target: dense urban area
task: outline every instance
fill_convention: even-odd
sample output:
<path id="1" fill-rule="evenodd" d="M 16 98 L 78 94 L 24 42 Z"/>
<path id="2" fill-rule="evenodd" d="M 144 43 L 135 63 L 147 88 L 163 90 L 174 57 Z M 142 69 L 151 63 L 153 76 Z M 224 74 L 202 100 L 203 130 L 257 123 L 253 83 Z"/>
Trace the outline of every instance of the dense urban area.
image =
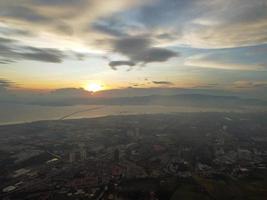
<path id="1" fill-rule="evenodd" d="M 90 119 L 81 119 L 50 121 L 43 121 L 21 124 L 0 126 L 0 199 L 7 200 L 15 200 L 22 199 L 33 200 L 37 199 L 44 200 L 52 199 L 67 200 L 85 199 L 92 200 L 186 200 L 194 199 L 201 200 L 266 200 L 267 193 L 267 113 L 202 113 L 184 113 L 141 115 L 112 116 Z"/>

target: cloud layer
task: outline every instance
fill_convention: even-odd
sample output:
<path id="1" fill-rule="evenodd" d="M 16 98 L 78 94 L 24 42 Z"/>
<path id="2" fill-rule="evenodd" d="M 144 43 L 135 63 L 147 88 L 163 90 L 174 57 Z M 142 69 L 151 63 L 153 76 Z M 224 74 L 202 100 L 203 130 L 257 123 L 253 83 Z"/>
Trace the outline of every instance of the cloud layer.
<path id="1" fill-rule="evenodd" d="M 16 60 L 32 60 L 45 62 L 60 63 L 64 57 L 64 53 L 56 49 L 50 48 L 38 48 L 29 46 L 25 46 L 21 45 L 15 40 L 0 38 L 0 58 L 2 64 L 7 64 Z"/>
<path id="2" fill-rule="evenodd" d="M 159 0 L 155 1 L 147 0 L 143 1 L 139 0 L 111 0 L 107 1 L 89 0 L 21 0 L 19 4 L 17 0 L 0 1 L 0 34 L 5 37 L 0 40 L 1 56 L 0 64 L 8 64 L 14 59 L 36 60 L 46 62 L 60 63 L 64 58 L 63 48 L 75 51 L 72 46 L 68 46 L 66 41 L 70 39 L 77 41 L 88 48 L 108 53 L 112 51 L 127 57 L 128 61 L 115 60 L 108 64 L 115 69 L 116 66 L 124 65 L 133 66 L 133 64 L 142 63 L 164 62 L 179 55 L 169 46 L 183 45 L 200 48 L 227 48 L 263 44 L 267 43 L 267 0 L 217 0 L 213 1 L 207 0 Z M 49 44 L 42 43 L 42 47 L 26 43 L 23 37 L 48 40 L 51 35 L 63 41 L 51 48 Z M 7 41 L 11 38 L 16 38 L 23 45 L 15 46 L 13 41 Z"/>
<path id="3" fill-rule="evenodd" d="M 22 79 L 27 83 L 26 72 L 33 73 L 29 77 L 31 84 L 38 79 L 42 79 L 41 86 L 57 87 L 57 81 L 63 79 L 61 86 L 67 83 L 66 87 L 73 87 L 75 81 L 78 85 L 88 80 L 98 80 L 108 82 L 119 87 L 131 82 L 141 86 L 140 81 L 149 76 L 152 80 L 170 80 L 179 88 L 178 82 L 185 85 L 197 82 L 203 85 L 216 82 L 221 89 L 228 78 L 232 81 L 248 80 L 262 81 L 267 70 L 266 50 L 267 46 L 267 0 L 261 0 L 123 0 L 110 0 L 106 1 L 94 0 L 19 0 L 0 0 L 0 56 L 1 74 L 4 74 L 4 78 L 13 80 Z M 134 68 L 143 70 L 131 70 L 131 76 L 124 75 L 123 66 L 128 71 Z M 162 81 L 155 81 L 152 85 L 171 85 Z M 234 74 L 230 77 L 222 77 L 219 72 Z M 78 64 L 73 62 L 75 59 L 83 62 Z M 63 68 L 55 68 L 56 64 Z M 54 80 L 53 84 L 47 83 Z M 47 75 L 41 73 L 47 71 Z"/>
<path id="4" fill-rule="evenodd" d="M 10 81 L 9 80 L 3 79 L 2 79 L 0 77 L 0 88 L 5 88 L 9 87 L 14 83 Z"/>
<path id="5" fill-rule="evenodd" d="M 244 46 L 267 43 L 267 11 L 267 2 L 264 0 L 217 0 L 213 1 L 205 0 L 160 0 L 156 1 L 112 0 L 103 2 L 95 0 L 78 0 L 74 1 L 70 0 L 63 1 L 57 0 L 39 0 L 35 1 L 23 0 L 18 3 L 14 0 L 0 1 L 0 32 L 7 33 L 20 34 L 26 36 L 37 36 L 44 33 L 51 33 L 64 40 L 66 35 L 76 38 L 82 38 L 84 44 L 88 44 L 88 48 L 99 48 L 99 50 L 106 51 L 99 45 L 95 45 L 97 40 L 110 41 L 117 51 L 129 57 L 134 61 L 147 62 L 162 62 L 175 55 L 171 50 L 163 48 L 154 47 L 150 46 L 150 40 L 156 40 L 158 45 L 166 47 L 171 44 L 182 45 L 188 45 L 192 47 L 211 48 L 220 48 Z M 139 45 L 141 45 L 141 49 L 136 49 Z M 137 50 L 143 51 L 137 54 Z M 114 37 L 116 40 L 109 40 Z M 147 38 L 142 38 L 144 34 Z"/>
<path id="6" fill-rule="evenodd" d="M 135 64 L 133 61 L 125 61 L 119 60 L 121 61 L 111 61 L 109 64 L 109 65 L 113 70 L 117 70 L 117 66 L 128 66 L 132 67 L 136 65 Z"/>
<path id="7" fill-rule="evenodd" d="M 154 84 L 159 85 L 173 85 L 173 83 L 169 81 L 153 81 Z"/>
<path id="8" fill-rule="evenodd" d="M 116 40 L 113 41 L 113 45 L 114 51 L 122 54 L 126 56 L 132 61 L 136 63 L 142 63 L 144 64 L 154 62 L 164 62 L 173 57 L 177 57 L 178 55 L 179 54 L 171 50 L 164 48 L 154 47 L 152 46 L 152 42 L 149 38 L 139 36 L 141 37 L 129 37 Z"/>

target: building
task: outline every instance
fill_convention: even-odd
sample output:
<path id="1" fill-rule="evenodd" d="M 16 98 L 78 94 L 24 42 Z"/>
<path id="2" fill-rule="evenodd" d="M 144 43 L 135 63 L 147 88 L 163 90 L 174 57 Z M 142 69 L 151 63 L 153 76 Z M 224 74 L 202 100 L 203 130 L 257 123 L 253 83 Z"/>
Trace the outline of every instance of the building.
<path id="1" fill-rule="evenodd" d="M 120 154 L 119 149 L 115 149 L 114 154 L 114 162 L 119 162 L 119 160 Z"/>
<path id="2" fill-rule="evenodd" d="M 70 152 L 69 155 L 69 162 L 73 163 L 74 161 L 75 163 L 75 159 L 76 157 L 75 152 Z"/>
<path id="3" fill-rule="evenodd" d="M 81 149 L 80 153 L 81 161 L 85 161 L 87 158 L 87 153 L 86 149 Z"/>
<path id="4" fill-rule="evenodd" d="M 243 149 L 238 149 L 238 158 L 241 160 L 251 160 L 251 152 L 249 150 Z"/>

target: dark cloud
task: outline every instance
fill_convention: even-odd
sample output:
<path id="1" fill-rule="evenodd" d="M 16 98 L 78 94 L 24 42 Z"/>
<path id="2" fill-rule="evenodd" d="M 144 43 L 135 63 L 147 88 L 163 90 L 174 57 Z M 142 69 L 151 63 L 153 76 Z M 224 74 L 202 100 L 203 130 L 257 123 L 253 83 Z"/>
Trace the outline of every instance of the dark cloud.
<path id="1" fill-rule="evenodd" d="M 243 80 L 245 81 L 238 81 L 234 82 L 233 86 L 236 88 L 245 89 L 265 89 L 266 91 L 267 87 L 267 81 L 249 81 Z"/>
<path id="2" fill-rule="evenodd" d="M 213 88 L 219 86 L 219 84 L 217 83 L 212 83 L 204 85 L 204 88 Z"/>
<path id="3" fill-rule="evenodd" d="M 255 0 L 252 4 L 251 0 L 244 0 L 240 1 L 232 1 L 231 4 L 231 9 L 235 9 L 235 11 L 234 13 L 230 13 L 230 12 L 226 15 L 224 15 L 222 16 L 224 20 L 222 21 L 227 22 L 236 23 L 240 24 L 245 23 L 254 23 L 258 21 L 260 21 L 267 18 L 267 14 L 266 9 L 267 11 L 267 5 L 265 0 Z M 242 5 L 241 3 L 242 1 Z"/>
<path id="4" fill-rule="evenodd" d="M 262 67 L 262 68 L 267 70 L 267 63 L 259 63 L 261 64 L 257 64 L 257 66 Z"/>
<path id="5" fill-rule="evenodd" d="M 131 61 L 111 61 L 109 64 L 110 67 L 114 70 L 118 69 L 115 67 L 120 66 L 128 66 L 132 67 L 135 66 L 135 63 Z"/>
<path id="6" fill-rule="evenodd" d="M 198 89 L 211 88 L 209 89 L 215 88 L 220 85 L 217 83 L 210 83 L 206 84 L 202 84 L 192 87 Z"/>
<path id="7" fill-rule="evenodd" d="M 0 27 L 0 33 L 6 36 L 32 36 L 35 35 L 31 32 L 27 30 L 14 28 L 4 27 Z"/>
<path id="8" fill-rule="evenodd" d="M 15 62 L 9 59 L 0 59 L 0 64 L 9 64 Z"/>
<path id="9" fill-rule="evenodd" d="M 98 32 L 99 32 L 109 35 L 117 37 L 124 37 L 128 35 L 125 33 L 117 27 L 116 26 L 112 26 L 112 24 L 104 23 L 95 23 L 90 27 L 94 30 Z"/>
<path id="10" fill-rule="evenodd" d="M 113 45 L 114 51 L 115 51 L 127 56 L 129 59 L 136 63 L 142 63 L 144 64 L 154 62 L 163 62 L 173 57 L 177 57 L 178 53 L 168 49 L 162 48 L 153 47 L 152 44 L 152 40 L 145 36 L 143 37 L 128 37 L 116 40 L 113 41 Z"/>
<path id="11" fill-rule="evenodd" d="M 65 23 L 61 22 L 56 25 L 56 29 L 60 32 L 67 35 L 73 35 L 74 33 L 74 32 L 73 28 Z"/>
<path id="12" fill-rule="evenodd" d="M 132 34 L 135 35 L 135 31 L 139 30 L 139 31 L 143 29 L 142 25 L 134 23 L 130 23 L 124 20 L 122 20 L 123 18 L 112 15 L 114 16 L 102 17 L 102 18 L 97 20 L 90 25 L 89 27 L 89 31 L 95 31 L 111 36 L 119 38 L 126 37 L 130 37 Z"/>
<path id="13" fill-rule="evenodd" d="M 46 22 L 51 20 L 52 19 L 48 17 L 40 14 L 28 7 L 18 6 L 19 5 L 14 6 L 14 5 L 12 6 L 7 6 L 5 10 L 1 10 L 1 17 L 9 18 L 13 19 L 22 20 L 34 23 L 41 23 Z"/>
<path id="14" fill-rule="evenodd" d="M 0 64 L 6 64 L 19 60 L 32 60 L 46 62 L 57 63 L 61 63 L 63 59 L 65 56 L 62 51 L 56 49 L 50 48 L 39 48 L 27 46 L 20 45 L 14 40 L 4 38 L 0 38 L 0 58 L 3 57 L 0 60 Z"/>
<path id="15" fill-rule="evenodd" d="M 143 51 L 145 50 L 151 46 L 151 40 L 147 37 L 143 37 L 139 36 L 141 37 L 128 37 L 116 40 L 114 40 L 114 44 L 113 44 L 115 51 L 116 51 L 129 56 L 135 56 L 139 53 L 137 52 Z"/>
<path id="16" fill-rule="evenodd" d="M 75 56 L 77 60 L 81 61 L 85 59 L 87 56 L 86 54 L 77 52 L 70 52 L 75 55 L 73 56 Z"/>
<path id="17" fill-rule="evenodd" d="M 6 38 L 0 37 L 0 45 L 2 45 L 8 43 L 13 43 L 17 41 L 15 40 Z"/>
<path id="18" fill-rule="evenodd" d="M 79 13 L 77 9 L 82 9 L 85 5 L 89 5 L 89 0 L 40 0 L 26 1 L 19 4 L 14 0 L 10 0 L 8 1 L 0 2 L 0 17 L 4 19 L 11 19 L 16 20 L 22 22 L 26 22 L 38 25 L 52 25 L 48 28 L 55 28 L 60 30 L 69 31 L 73 29 L 65 25 L 58 25 L 61 19 L 67 20 L 66 19 L 75 17 Z M 56 13 L 51 11 L 51 7 L 53 9 L 58 6 L 60 10 Z M 70 10 L 71 7 L 74 10 Z"/>
<path id="19" fill-rule="evenodd" d="M 87 96 L 89 95 L 90 97 L 90 92 L 87 91 L 82 88 L 60 88 L 55 90 L 50 93 L 52 95 L 60 96 L 73 97 L 78 97 Z"/>
<path id="20" fill-rule="evenodd" d="M 189 19 L 187 18 L 192 18 L 196 15 L 198 14 L 195 10 L 191 10 L 192 6 L 198 1 L 196 0 L 161 0 L 151 4 L 146 5 L 148 6 L 143 6 L 139 11 L 138 21 L 148 27 L 156 27 L 161 26 L 165 27 L 170 25 L 176 25 L 177 22 L 186 21 Z M 181 23 L 178 24 L 181 25 Z"/>
<path id="21" fill-rule="evenodd" d="M 64 58 L 64 54 L 60 51 L 56 49 L 48 48 L 42 48 L 44 49 L 29 47 L 27 47 L 23 49 L 27 50 L 25 51 L 29 50 L 29 52 L 26 52 L 20 53 L 20 56 L 25 59 L 29 60 L 33 60 L 46 62 L 57 63 L 61 63 L 63 58 Z"/>
<path id="22" fill-rule="evenodd" d="M 34 0 L 34 3 L 37 4 L 42 5 L 57 6 L 73 6 L 82 4 L 86 2 L 88 0 Z"/>
<path id="23" fill-rule="evenodd" d="M 175 40 L 177 38 L 176 35 L 175 35 L 168 33 L 161 33 L 163 34 L 159 34 L 155 36 L 157 39 L 169 41 Z"/>
<path id="24" fill-rule="evenodd" d="M 166 61 L 171 58 L 173 57 L 177 57 L 178 55 L 179 54 L 175 52 L 164 48 L 148 48 L 136 57 L 137 58 L 139 58 L 136 60 L 144 61 L 145 63 L 154 62 L 162 62 Z"/>
<path id="25" fill-rule="evenodd" d="M 206 0 L 126 0 L 122 1 L 116 0 L 103 1 L 91 0 L 24 0 L 19 3 L 15 0 L 0 0 L 0 14 L 1 22 L 7 25 L 26 27 L 35 34 L 46 32 L 55 33 L 59 35 L 63 33 L 79 38 L 83 43 L 90 44 L 99 39 L 107 40 L 111 37 L 123 37 L 142 34 L 150 35 L 159 41 L 161 46 L 167 46 L 165 42 L 200 48 L 224 48 L 254 45 L 266 43 L 267 39 L 266 34 L 267 5 L 265 0 L 218 0 L 214 1 Z M 101 46 L 97 46 L 101 50 L 105 50 Z M 27 34 L 25 31 L 20 34 Z"/>
<path id="26" fill-rule="evenodd" d="M 9 80 L 5 79 L 4 79 L 0 77 L 0 101 L 3 100 L 5 100 L 5 98 L 10 96 L 9 93 L 8 88 L 9 88 L 15 85 L 15 83 Z"/>
<path id="27" fill-rule="evenodd" d="M 64 6 L 71 7 L 78 6 L 82 7 L 81 1 L 77 0 L 78 1 L 52 1 L 47 0 L 43 1 L 37 1 L 25 3 L 26 4 L 17 5 L 17 3 L 12 3 L 12 2 L 4 4 L 1 9 L 1 1 L 0 4 L 0 18 L 8 21 L 12 20 L 18 21 L 23 24 L 29 24 L 31 32 L 28 31 L 14 30 L 10 33 L 14 35 L 14 34 L 28 36 L 36 35 L 40 31 L 41 33 L 43 28 L 50 32 L 55 32 L 59 34 L 73 35 L 75 29 L 70 25 L 68 24 L 66 19 L 70 18 L 74 18 L 78 13 L 75 9 L 71 10 L 68 10 L 70 8 L 64 8 L 69 12 L 61 12 L 60 9 L 57 13 L 49 11 L 49 6 L 53 7 L 52 10 L 56 6 L 62 6 L 62 11 Z M 40 30 L 35 32 L 32 28 L 33 26 Z M 45 7 L 48 10 L 44 11 Z M 51 12 L 51 14 L 48 13 Z"/>
<path id="28" fill-rule="evenodd" d="M 173 83 L 168 81 L 153 81 L 154 84 L 163 85 L 173 85 Z"/>
<path id="29" fill-rule="evenodd" d="M 63 51 L 53 48 L 40 48 L 29 46 L 25 46 L 14 40 L 0 37 L 0 64 L 8 64 L 12 62 L 15 62 L 19 60 L 29 60 L 45 62 L 54 63 L 59 63 L 63 62 L 63 59 L 66 58 L 77 60 L 84 60 L 88 55 L 86 54 L 73 51 Z"/>
<path id="30" fill-rule="evenodd" d="M 267 39 L 266 35 L 267 5 L 266 0 L 218 0 L 214 1 L 206 0 L 157 0 L 134 9 L 128 10 L 115 16 L 128 19 L 130 15 L 131 17 L 130 23 L 142 24 L 143 30 L 147 30 L 151 35 L 154 34 L 156 38 L 161 40 L 176 41 L 184 45 L 200 48 L 228 48 L 244 46 L 248 46 L 266 43 Z M 158 34 L 159 30 L 169 31 L 174 33 L 172 35 Z"/>
<path id="31" fill-rule="evenodd" d="M 259 88 L 266 88 L 267 90 L 267 82 L 265 83 L 254 83 L 253 86 Z"/>
<path id="32" fill-rule="evenodd" d="M 9 80 L 3 79 L 2 79 L 0 77 L 0 88 L 5 88 L 9 87 L 14 83 L 10 81 Z"/>

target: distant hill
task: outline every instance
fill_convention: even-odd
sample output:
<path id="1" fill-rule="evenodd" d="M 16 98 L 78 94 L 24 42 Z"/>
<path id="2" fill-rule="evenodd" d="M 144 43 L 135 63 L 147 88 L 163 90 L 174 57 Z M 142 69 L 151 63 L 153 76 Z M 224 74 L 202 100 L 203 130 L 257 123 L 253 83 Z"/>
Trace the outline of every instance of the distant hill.
<path id="1" fill-rule="evenodd" d="M 98 99 L 95 103 L 99 104 L 116 105 L 154 105 L 175 106 L 237 106 L 241 105 L 262 106 L 267 106 L 267 101 L 260 100 L 256 99 L 248 99 L 232 96 L 216 96 L 212 95 L 194 94 L 181 94 L 177 95 L 172 95 L 168 96 L 160 95 L 156 95 L 136 97 L 115 98 L 107 99 Z"/>
<path id="2" fill-rule="evenodd" d="M 112 98 L 96 97 L 85 97 L 57 99 L 46 99 L 30 102 L 30 104 L 41 105 L 57 106 L 80 105 L 151 105 L 174 106 L 190 106 L 213 107 L 227 107 L 250 106 L 267 106 L 267 101 L 256 99 L 252 99 L 244 98 L 233 96 L 221 96 L 201 94 L 180 94 L 178 95 L 153 95 L 147 96 L 125 97 L 116 97 Z"/>

